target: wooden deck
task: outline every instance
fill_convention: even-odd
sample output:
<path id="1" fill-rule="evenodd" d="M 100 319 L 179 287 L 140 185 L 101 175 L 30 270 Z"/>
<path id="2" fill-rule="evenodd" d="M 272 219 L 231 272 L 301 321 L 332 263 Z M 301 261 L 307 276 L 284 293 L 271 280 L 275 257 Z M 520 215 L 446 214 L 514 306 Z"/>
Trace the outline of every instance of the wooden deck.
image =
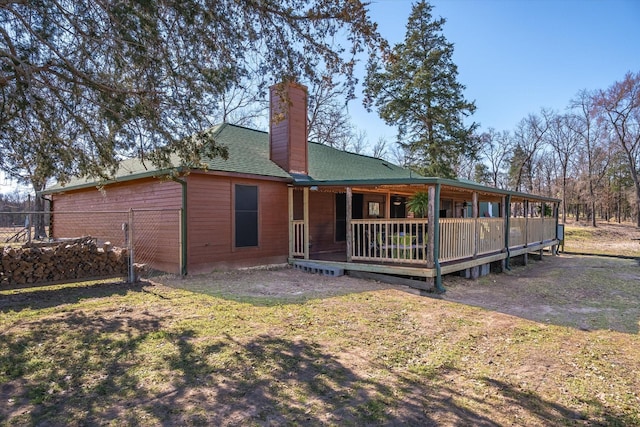
<path id="1" fill-rule="evenodd" d="M 311 254 L 311 240 L 308 207 L 308 192 L 305 191 L 304 220 L 294 220 L 293 212 L 290 208 L 289 262 L 294 263 L 299 259 L 333 266 L 344 270 L 420 278 L 431 284 L 439 291 L 443 291 L 441 275 L 467 270 L 468 277 L 478 277 L 481 272 L 487 272 L 489 264 L 499 262 L 502 267 L 508 267 L 510 258 L 533 252 L 541 252 L 545 248 L 553 248 L 559 244 L 557 236 L 557 209 L 552 209 L 552 216 L 545 214 L 544 203 L 537 209 L 524 202 L 523 216 L 509 215 L 511 211 L 505 207 L 511 203 L 509 196 L 502 200 L 501 214 L 497 217 L 479 217 L 477 195 L 473 193 L 471 218 L 462 211 L 462 216 L 453 218 L 439 218 L 435 206 L 430 206 L 428 218 L 379 218 L 353 219 L 349 204 L 351 192 L 347 187 L 346 238 L 345 250 L 340 253 Z M 334 226 L 333 219 L 322 223 L 326 229 Z M 429 188 L 431 200 L 438 200 L 439 196 L 432 193 Z M 322 245 L 312 248 L 320 250 Z"/>
<path id="2" fill-rule="evenodd" d="M 346 271 L 355 271 L 389 275 L 414 277 L 427 279 L 425 289 L 433 287 L 433 279 L 438 276 L 438 268 L 428 268 L 425 264 L 420 266 L 410 263 L 383 263 L 371 261 L 348 261 L 345 253 L 332 252 L 330 253 L 312 254 L 307 261 L 300 258 L 290 258 L 288 263 L 292 264 L 298 261 L 303 261 L 340 268 Z M 551 249 L 559 244 L 559 240 L 554 239 L 522 247 L 516 247 L 506 251 L 482 255 L 476 257 L 441 263 L 439 267 L 439 274 L 444 275 L 458 272 L 479 266 L 505 260 L 530 253 L 539 253 L 546 248 Z"/>

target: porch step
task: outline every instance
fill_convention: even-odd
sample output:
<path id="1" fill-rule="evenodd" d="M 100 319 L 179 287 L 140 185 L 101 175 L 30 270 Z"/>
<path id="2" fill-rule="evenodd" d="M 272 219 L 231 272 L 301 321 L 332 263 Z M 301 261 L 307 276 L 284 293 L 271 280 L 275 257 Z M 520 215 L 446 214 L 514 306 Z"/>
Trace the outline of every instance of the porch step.
<path id="1" fill-rule="evenodd" d="M 311 262 L 305 261 L 294 261 L 292 266 L 296 269 L 309 273 L 317 274 L 321 274 L 327 276 L 339 277 L 344 275 L 344 269 L 327 265 L 322 265 Z"/>

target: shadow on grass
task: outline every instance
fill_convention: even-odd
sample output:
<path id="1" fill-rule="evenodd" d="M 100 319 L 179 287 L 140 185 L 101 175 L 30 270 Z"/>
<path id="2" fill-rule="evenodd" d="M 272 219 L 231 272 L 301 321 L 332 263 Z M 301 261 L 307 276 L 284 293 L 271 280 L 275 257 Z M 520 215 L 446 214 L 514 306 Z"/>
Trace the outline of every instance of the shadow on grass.
<path id="1" fill-rule="evenodd" d="M 2 289 L 4 294 L 0 298 L 0 312 L 16 312 L 28 309 L 39 310 L 59 306 L 63 304 L 73 304 L 91 298 L 99 298 L 117 295 L 125 295 L 129 292 L 142 292 L 147 282 L 130 283 L 118 281 L 101 281 L 99 282 L 73 283 L 61 285 L 52 285 L 47 287 L 12 289 Z"/>
<path id="2" fill-rule="evenodd" d="M 443 367 L 426 376 L 412 376 L 389 372 L 388 367 L 367 360 L 367 355 L 361 355 L 367 375 L 359 374 L 314 342 L 303 338 L 294 340 L 262 335 L 244 341 L 228 335 L 207 339 L 191 329 L 170 331 L 167 326 L 177 319 L 144 311 L 132 316 L 125 310 L 114 309 L 94 316 L 78 311 L 30 323 L 28 327 L 11 329 L 0 334 L 0 425 L 99 425 L 115 421 L 127 425 L 434 425 L 443 423 L 487 426 L 501 424 L 497 417 L 514 408 L 540 424 L 555 424 L 567 419 L 582 419 L 579 414 L 530 392 L 524 393 L 508 384 L 489 378 L 483 381 L 509 402 L 493 413 L 490 404 L 479 397 L 471 405 L 463 389 L 442 379 L 453 371 Z M 610 422 L 625 425 L 626 419 L 599 406 L 598 412 Z"/>
<path id="3" fill-rule="evenodd" d="M 598 330 L 611 330 L 634 335 L 640 332 L 640 273 L 637 260 L 596 256 L 564 255 L 557 257 L 545 256 L 540 261 L 531 256 L 527 267 L 513 263 L 511 272 L 486 276 L 474 281 L 458 279 L 453 287 L 449 288 L 445 298 L 450 301 L 474 306 L 538 322 L 571 327 L 585 331 Z"/>

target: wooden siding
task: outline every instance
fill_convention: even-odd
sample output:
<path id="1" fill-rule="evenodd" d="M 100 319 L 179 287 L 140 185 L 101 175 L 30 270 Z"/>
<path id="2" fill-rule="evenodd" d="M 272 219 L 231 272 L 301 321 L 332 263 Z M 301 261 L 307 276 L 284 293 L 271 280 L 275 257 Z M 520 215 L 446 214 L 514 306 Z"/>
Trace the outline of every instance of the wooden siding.
<path id="1" fill-rule="evenodd" d="M 187 183 L 187 271 L 191 274 L 210 271 L 217 268 L 230 268 L 279 263 L 285 263 L 288 255 L 287 184 L 283 182 L 242 178 L 199 173 L 193 173 L 183 178 Z M 173 212 L 152 213 L 134 212 L 135 220 L 141 221 L 139 229 L 134 235 L 136 245 L 141 245 L 140 254 L 154 257 L 150 264 L 164 271 L 179 272 L 179 232 L 178 211 L 182 206 L 182 186 L 176 182 L 148 179 L 106 186 L 103 192 L 94 189 L 87 189 L 52 195 L 55 212 L 118 211 L 127 211 L 131 208 L 150 210 L 171 209 Z M 233 192 L 235 184 L 258 186 L 259 209 L 259 247 L 234 248 Z M 99 227 L 105 227 L 105 222 L 111 223 L 111 232 L 115 237 L 109 238 L 115 245 L 118 237 L 124 243 L 122 225 L 127 219 L 126 215 L 114 214 L 118 218 L 100 221 L 90 221 L 90 215 L 81 216 L 74 221 L 67 221 L 64 230 L 59 220 L 58 235 L 74 235 L 93 232 Z M 86 230 L 86 226 L 93 226 L 92 230 Z"/>
<path id="2" fill-rule="evenodd" d="M 126 211 L 130 209 L 181 209 L 181 185 L 173 181 L 150 178 L 122 183 L 112 184 L 105 187 L 103 192 L 95 188 L 81 189 L 52 195 L 55 211 Z"/>
<path id="3" fill-rule="evenodd" d="M 52 195 L 53 204 L 52 231 L 54 237 L 59 238 L 87 235 L 97 238 L 99 243 L 108 241 L 117 246 L 125 246 L 123 225 L 129 221 L 127 213 L 130 209 L 145 211 L 134 212 L 134 227 L 135 257 L 136 262 L 146 263 L 157 269 L 168 272 L 179 273 L 180 247 L 180 232 L 179 211 L 182 201 L 182 186 L 176 182 L 151 178 L 147 179 L 109 185 L 100 191 L 95 188 L 82 189 Z"/>
<path id="4" fill-rule="evenodd" d="M 279 182 L 223 177 L 201 174 L 192 174 L 187 177 L 188 183 L 188 229 L 187 234 L 188 250 L 188 272 L 195 273 L 210 271 L 215 268 L 231 268 L 278 263 L 286 263 L 288 247 L 287 184 Z M 258 186 L 258 200 L 259 204 L 258 221 L 258 247 L 235 248 L 234 239 L 234 217 L 233 206 L 234 188 L 236 184 Z"/>
<path id="5" fill-rule="evenodd" d="M 290 86 L 289 93 L 291 103 L 289 111 L 289 133 L 290 143 L 289 141 L 290 150 L 289 171 L 301 173 L 308 173 L 308 146 L 307 123 L 307 108 L 306 89 L 299 86 Z"/>

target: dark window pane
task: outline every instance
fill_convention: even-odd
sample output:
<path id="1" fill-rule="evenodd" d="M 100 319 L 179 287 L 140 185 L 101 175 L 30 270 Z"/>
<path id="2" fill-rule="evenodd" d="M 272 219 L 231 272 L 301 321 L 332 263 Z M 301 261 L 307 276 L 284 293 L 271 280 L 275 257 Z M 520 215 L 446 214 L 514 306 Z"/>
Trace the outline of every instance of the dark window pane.
<path id="1" fill-rule="evenodd" d="M 246 210 L 254 211 L 258 211 L 258 196 L 257 198 L 258 191 L 257 186 L 236 185 L 235 198 L 235 206 L 236 210 L 248 211 Z"/>
<path id="2" fill-rule="evenodd" d="M 258 217 L 257 212 L 236 212 L 236 247 L 243 247 L 258 246 Z"/>
<path id="3" fill-rule="evenodd" d="M 258 245 L 258 186 L 235 185 L 235 247 L 249 247 Z"/>

